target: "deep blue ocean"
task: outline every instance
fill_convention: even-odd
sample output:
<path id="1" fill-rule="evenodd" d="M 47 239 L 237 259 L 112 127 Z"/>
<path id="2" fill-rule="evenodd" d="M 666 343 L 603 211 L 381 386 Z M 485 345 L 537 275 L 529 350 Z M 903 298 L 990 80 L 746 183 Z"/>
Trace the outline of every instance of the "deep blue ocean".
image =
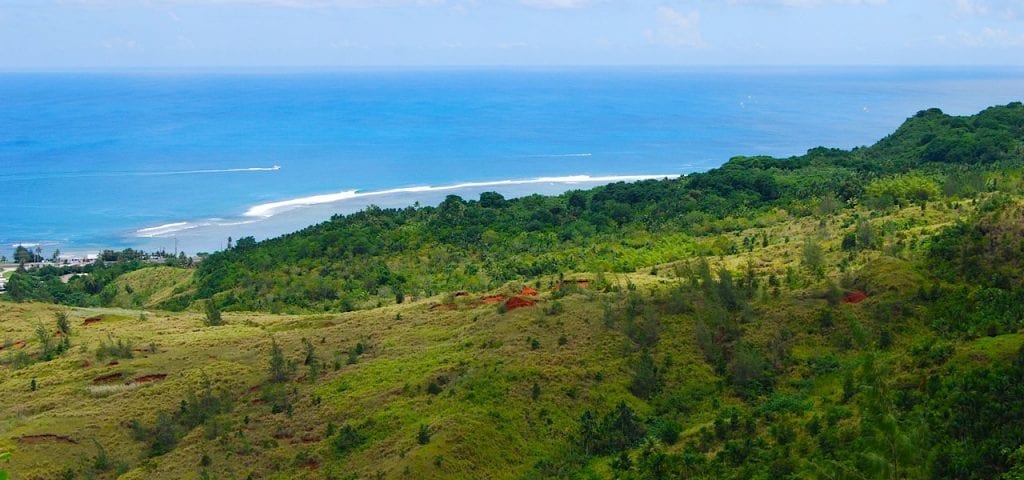
<path id="1" fill-rule="evenodd" d="M 986 107 L 1024 99 L 1024 69 L 950 68 L 594 69 L 513 69 L 353 70 L 322 72 L 189 72 L 0 74 L 0 254 L 19 242 L 83 253 L 103 247 L 173 248 L 175 240 L 187 252 L 221 249 L 227 236 L 275 236 L 372 203 L 385 206 L 436 202 L 451 193 L 472 197 L 487 189 L 513 196 L 533 192 L 551 193 L 608 182 L 610 176 L 677 175 L 716 167 L 734 155 L 795 155 L 819 145 L 847 148 L 874 143 L 919 110 L 936 107 L 953 114 L 971 114 Z M 483 183 L 446 189 L 402 188 L 464 184 Z M 488 184 L 504 180 L 529 180 L 521 183 Z"/>

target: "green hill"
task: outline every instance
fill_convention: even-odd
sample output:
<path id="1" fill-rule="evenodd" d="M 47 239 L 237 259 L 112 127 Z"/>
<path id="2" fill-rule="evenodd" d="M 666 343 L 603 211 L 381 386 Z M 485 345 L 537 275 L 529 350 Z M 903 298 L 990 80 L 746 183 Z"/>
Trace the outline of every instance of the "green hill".
<path id="1" fill-rule="evenodd" d="M 11 451 L 12 478 L 409 478 L 613 479 L 710 478 L 1017 478 L 1024 473 L 1024 284 L 1021 105 L 1015 104 L 961 119 L 924 111 L 877 145 L 848 152 L 818 149 L 793 159 L 738 158 L 717 170 L 676 180 L 616 185 L 558 196 L 507 200 L 485 193 L 478 202 L 451 198 L 437 208 L 364 211 L 265 242 L 241 241 L 234 250 L 213 255 L 197 270 L 152 268 L 117 273 L 93 296 L 51 285 L 45 273 L 18 273 L 27 291 L 73 301 L 147 306 L 148 311 L 29 303 L 0 303 L 0 451 Z M 952 152 L 973 143 L 970 157 L 954 158 Z M 188 312 L 152 311 L 154 303 Z M 65 312 L 70 333 L 61 332 L 60 312 Z"/>
<path id="2" fill-rule="evenodd" d="M 109 288 L 115 292 L 107 305 L 125 308 L 153 308 L 163 303 L 170 302 L 182 295 L 188 295 L 189 284 L 192 274 L 192 270 L 162 266 L 137 270 L 119 276 Z"/>

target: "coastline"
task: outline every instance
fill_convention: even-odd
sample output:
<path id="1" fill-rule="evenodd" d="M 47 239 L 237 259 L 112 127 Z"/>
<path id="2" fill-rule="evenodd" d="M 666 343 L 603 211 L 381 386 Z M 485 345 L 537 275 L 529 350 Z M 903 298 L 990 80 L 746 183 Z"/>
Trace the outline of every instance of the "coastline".
<path id="1" fill-rule="evenodd" d="M 555 195 L 576 189 L 586 189 L 622 181 L 630 182 L 681 177 L 682 173 L 664 174 L 606 175 L 602 176 L 576 175 L 456 183 L 448 185 L 424 185 L 365 191 L 350 189 L 332 193 L 318 194 L 252 205 L 237 217 L 180 220 L 170 221 L 160 225 L 148 226 L 125 233 L 125 242 L 146 250 L 171 250 L 176 242 L 179 250 L 190 253 L 222 250 L 228 237 L 236 238 L 252 236 L 259 240 L 283 235 L 327 220 L 333 215 L 354 213 L 373 205 L 383 208 L 401 208 L 418 204 L 426 206 L 439 204 L 446 196 L 454 194 L 472 200 L 481 193 L 493 190 L 511 199 L 535 194 Z"/>

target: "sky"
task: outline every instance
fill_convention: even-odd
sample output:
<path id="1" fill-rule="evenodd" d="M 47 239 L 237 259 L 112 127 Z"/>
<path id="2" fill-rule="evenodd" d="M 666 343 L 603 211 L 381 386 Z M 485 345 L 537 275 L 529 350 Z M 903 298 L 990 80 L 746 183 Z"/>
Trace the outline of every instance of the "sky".
<path id="1" fill-rule="evenodd" d="M 66 70 L 85 69 L 415 66 L 690 65 L 1024 65 L 1024 0 L 242 0 L 0 0 L 0 70 Z"/>

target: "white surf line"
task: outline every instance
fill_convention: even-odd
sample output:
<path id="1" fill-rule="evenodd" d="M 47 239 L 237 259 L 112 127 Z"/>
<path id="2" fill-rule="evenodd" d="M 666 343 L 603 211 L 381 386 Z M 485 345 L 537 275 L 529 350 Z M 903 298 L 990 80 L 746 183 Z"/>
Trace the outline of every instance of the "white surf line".
<path id="1" fill-rule="evenodd" d="M 188 222 L 176 222 L 157 226 L 140 229 L 136 231 L 136 235 L 140 237 L 151 238 L 194 228 L 199 226 Z"/>
<path id="2" fill-rule="evenodd" d="M 582 157 L 590 157 L 594 155 L 591 153 L 568 153 L 564 154 L 548 154 L 526 155 L 523 157 L 527 158 L 559 158 Z"/>
<path id="3" fill-rule="evenodd" d="M 416 193 L 486 187 L 524 185 L 546 183 L 563 183 L 567 184 L 582 183 L 609 183 L 621 181 L 634 181 L 669 178 L 678 178 L 680 174 L 666 174 L 662 175 L 645 175 L 593 176 L 583 175 L 552 177 L 543 177 L 531 179 L 489 181 L 479 182 L 469 182 L 443 186 L 420 186 L 390 189 L 378 191 L 362 192 L 355 190 L 350 190 L 333 193 L 303 197 L 287 200 L 256 205 L 250 208 L 245 212 L 243 216 L 268 218 L 282 210 L 335 202 L 357 198 L 404 193 Z"/>

